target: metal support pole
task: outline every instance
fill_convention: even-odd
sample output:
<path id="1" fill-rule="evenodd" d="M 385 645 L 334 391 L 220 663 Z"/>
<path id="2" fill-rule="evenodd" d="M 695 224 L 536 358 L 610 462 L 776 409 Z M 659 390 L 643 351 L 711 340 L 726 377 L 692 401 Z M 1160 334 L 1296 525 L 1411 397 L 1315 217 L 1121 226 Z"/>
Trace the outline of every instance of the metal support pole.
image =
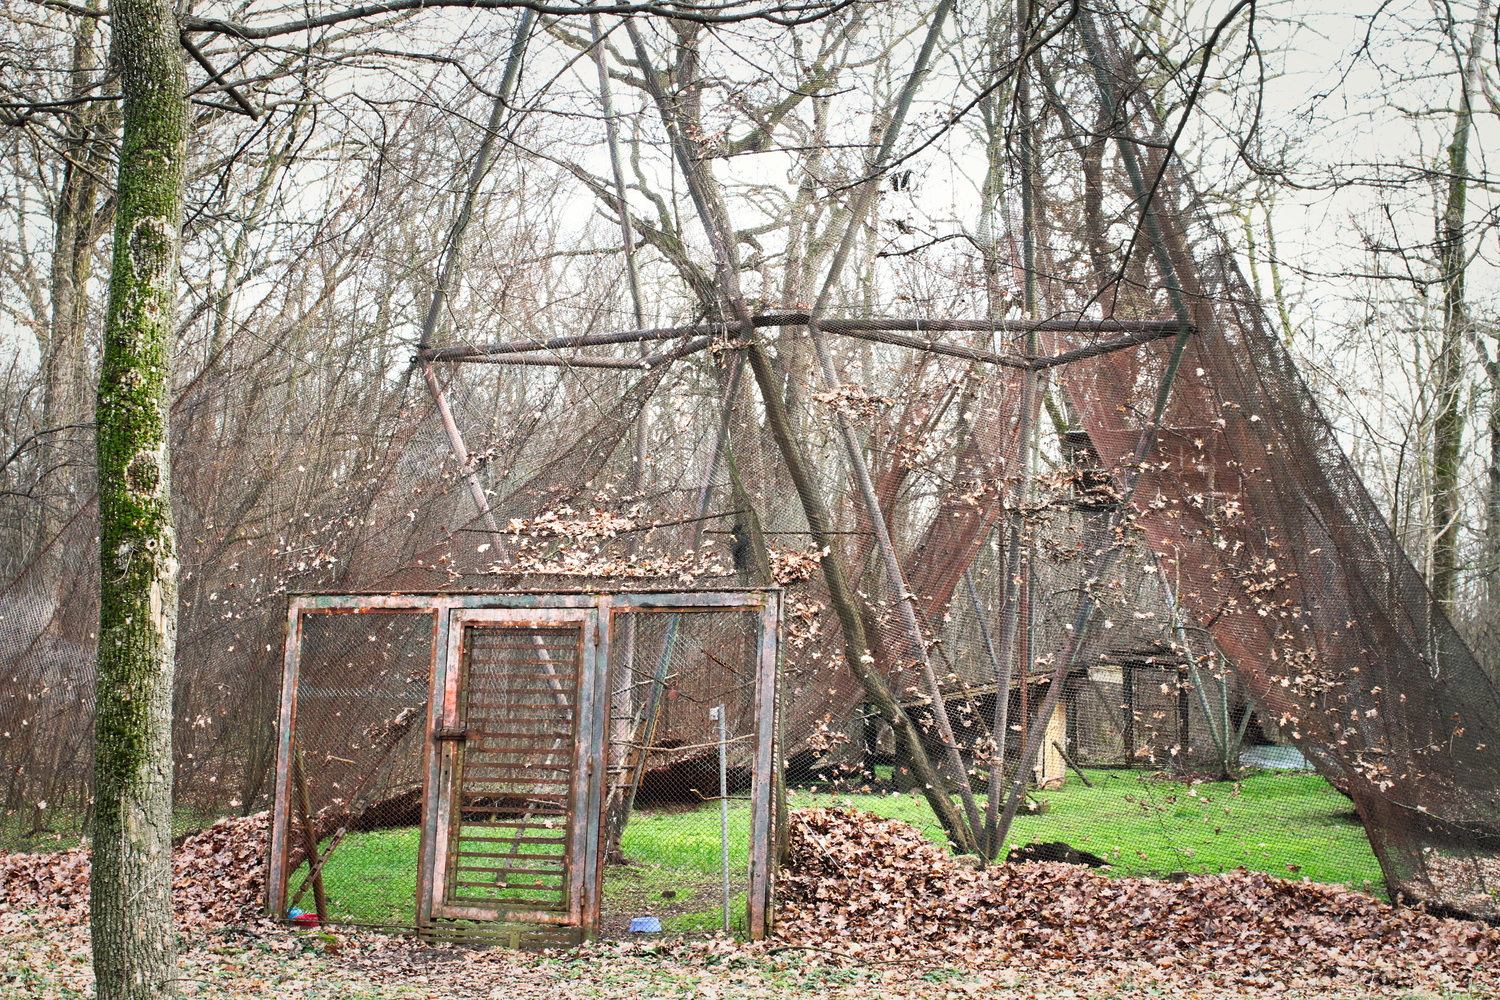
<path id="1" fill-rule="evenodd" d="M 731 885 L 729 851 L 729 828 L 727 776 L 727 728 L 725 706 L 721 704 L 710 710 L 710 719 L 718 721 L 719 739 L 718 751 L 719 773 L 719 791 L 721 830 L 721 852 L 723 911 L 723 929 L 727 935 L 731 928 Z"/>
<path id="2" fill-rule="evenodd" d="M 470 455 L 430 363 L 424 363 L 422 367 L 425 381 L 433 397 L 459 467 L 482 519 L 497 561 L 504 562 L 507 558 L 507 549 Z"/>
<path id="3" fill-rule="evenodd" d="M 1090 11 L 1085 7 L 1080 9 L 1077 21 L 1081 39 L 1093 65 L 1097 92 L 1113 125 L 1112 129 L 1142 214 L 1142 222 L 1155 255 L 1167 294 L 1182 330 L 1173 341 L 1151 414 L 1142 430 L 1116 510 L 1111 516 L 1107 530 L 1112 531 L 1122 523 L 1121 511 L 1129 508 L 1144 471 L 1144 460 L 1152 450 L 1165 415 L 1189 335 L 1194 331 L 1178 273 L 1169 251 L 1122 115 L 1099 36 Z M 1092 594 L 1085 592 L 1056 660 L 1056 666 L 1039 714 L 1046 718 L 1062 694 L 1063 682 L 1086 644 L 1096 602 Z M 1024 776 L 1019 773 L 1012 785 L 999 826 L 1000 840 L 1007 835 L 1024 791 Z M 1099 580 L 1114 558 L 1116 548 L 1102 543 L 1084 578 Z M 1023 772 L 1035 758 L 1044 737 L 1043 728 L 1037 728 L 1027 736 L 1020 765 Z"/>
<path id="4" fill-rule="evenodd" d="M 480 187 L 494 160 L 493 153 L 509 101 L 519 75 L 521 62 L 535 21 L 535 12 L 526 9 L 522 14 L 514 37 L 499 91 L 495 96 L 482 141 L 471 165 L 463 196 L 443 250 L 435 286 L 423 322 L 420 345 L 424 350 L 430 347 L 446 302 L 450 285 L 455 281 L 463 239 L 478 200 Z M 506 548 L 466 447 L 429 362 L 425 357 L 422 362 L 424 379 L 436 403 L 453 451 L 488 533 L 498 561 L 506 561 Z"/>
<path id="5" fill-rule="evenodd" d="M 983 828 L 969 776 L 948 716 L 946 700 L 931 662 L 927 641 L 861 447 L 847 416 L 840 411 L 835 414 L 839 436 L 863 506 L 875 532 L 876 541 L 899 614 L 912 643 L 912 655 L 926 682 L 937 730 L 964 809 L 965 827 L 948 831 L 951 839 L 965 852 L 977 851 Z M 851 252 L 856 237 L 880 187 L 879 178 L 892 151 L 919 84 L 926 77 L 944 22 L 954 5 L 950 0 L 941 0 L 932 15 L 922 49 L 900 95 L 878 151 L 865 166 L 869 176 L 854 195 L 846 227 L 807 323 L 826 388 L 833 392 L 841 383 L 821 323 L 835 284 Z"/>

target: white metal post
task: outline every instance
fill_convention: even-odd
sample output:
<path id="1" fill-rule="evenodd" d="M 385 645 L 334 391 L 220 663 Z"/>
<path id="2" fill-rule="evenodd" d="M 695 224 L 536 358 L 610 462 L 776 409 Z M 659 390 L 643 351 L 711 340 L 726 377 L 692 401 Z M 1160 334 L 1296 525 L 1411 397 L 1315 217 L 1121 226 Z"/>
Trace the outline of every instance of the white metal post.
<path id="1" fill-rule="evenodd" d="M 719 761 L 719 792 L 721 823 L 721 858 L 723 893 L 723 929 L 727 934 L 731 928 L 731 888 L 729 854 L 729 831 L 727 779 L 727 732 L 725 706 L 720 705 L 710 709 L 710 719 L 718 721 L 719 737 L 718 755 Z"/>

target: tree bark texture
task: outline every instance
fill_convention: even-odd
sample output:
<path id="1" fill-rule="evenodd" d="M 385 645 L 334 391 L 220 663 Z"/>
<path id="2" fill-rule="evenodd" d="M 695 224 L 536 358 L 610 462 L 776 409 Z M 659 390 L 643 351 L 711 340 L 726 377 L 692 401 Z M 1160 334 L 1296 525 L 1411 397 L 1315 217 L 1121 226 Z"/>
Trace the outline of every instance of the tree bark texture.
<path id="1" fill-rule="evenodd" d="M 122 0 L 112 5 L 112 60 L 120 75 L 124 116 L 111 273 L 96 417 L 100 521 L 101 611 L 95 732 L 93 858 L 91 883 L 92 947 L 99 1000 L 153 1000 L 175 994 L 176 964 L 170 885 L 172 756 L 171 716 L 177 613 L 177 548 L 171 519 L 168 442 L 168 408 L 188 122 L 183 59 L 174 12 L 167 0 Z"/>
<path id="2" fill-rule="evenodd" d="M 1472 118 L 1472 95 L 1479 84 L 1479 68 L 1483 45 L 1487 37 L 1490 3 L 1479 4 L 1460 75 L 1460 101 L 1455 116 L 1453 137 L 1447 151 L 1447 188 L 1443 212 L 1438 221 L 1437 252 L 1443 295 L 1443 330 L 1435 366 L 1437 383 L 1430 493 L 1433 530 L 1431 585 L 1433 599 L 1438 608 L 1449 611 L 1456 595 L 1459 563 L 1460 475 L 1464 421 L 1462 401 L 1465 366 L 1463 362 L 1468 321 L 1465 288 L 1467 257 L 1464 230 L 1467 202 L 1468 149 Z"/>
<path id="3" fill-rule="evenodd" d="M 42 425 L 50 431 L 77 427 L 89 420 L 92 379 L 87 332 L 89 305 L 87 289 L 107 210 L 100 211 L 101 177 L 108 173 L 114 129 L 113 114 L 106 104 L 85 104 L 69 118 L 60 145 L 66 160 L 53 214 L 52 266 L 49 277 L 50 315 L 41 350 L 43 402 Z M 33 551 L 46 547 L 77 510 L 83 477 L 77 465 L 84 454 L 81 434 L 50 432 L 42 440 L 41 467 L 54 481 L 41 510 Z M 70 71 L 73 79 L 70 96 L 78 98 L 93 90 L 102 72 L 98 20 L 80 16 L 75 27 Z M 98 0 L 90 0 L 89 9 L 98 7 Z"/>

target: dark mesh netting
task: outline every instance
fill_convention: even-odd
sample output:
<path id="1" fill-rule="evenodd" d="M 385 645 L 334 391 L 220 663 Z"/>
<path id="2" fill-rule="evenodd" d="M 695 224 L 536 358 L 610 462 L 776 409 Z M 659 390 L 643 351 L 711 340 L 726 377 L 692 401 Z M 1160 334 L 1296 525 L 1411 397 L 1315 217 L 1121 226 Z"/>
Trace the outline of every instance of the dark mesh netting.
<path id="1" fill-rule="evenodd" d="M 295 820 L 289 846 L 290 879 L 285 907 L 319 913 L 334 922 L 403 926 L 411 924 L 416 883 L 416 867 L 370 866 L 369 856 L 415 854 L 422 799 L 434 617 L 430 612 L 317 613 L 302 618 L 287 801 Z"/>
<path id="2" fill-rule="evenodd" d="M 676 931 L 745 930 L 745 885 L 750 861 L 752 773 L 756 719 L 756 616 L 742 612 L 617 614 L 610 662 L 609 763 L 606 810 L 606 861 L 599 933 L 612 938 L 627 935 L 633 920 L 646 913 Z"/>
<path id="3" fill-rule="evenodd" d="M 966 129 L 941 130 L 931 146 L 987 194 L 965 237 L 930 242 L 907 185 L 940 187 L 944 169 L 872 163 L 871 135 L 895 122 L 901 74 L 790 106 L 742 145 L 700 157 L 734 107 L 664 102 L 637 70 L 641 59 L 728 79 L 759 58 L 850 65 L 885 52 L 909 63 L 919 45 L 839 14 L 821 55 L 783 53 L 774 34 L 700 32 L 702 67 L 664 29 L 607 50 L 626 180 L 617 189 L 601 138 L 599 79 L 565 32 L 532 45 L 568 65 L 519 99 L 460 253 L 460 181 L 436 193 L 406 177 L 464 175 L 489 104 L 441 75 L 458 118 L 427 110 L 358 119 L 386 155 L 343 165 L 350 201 L 330 205 L 317 252 L 267 266 L 264 298 L 182 349 L 173 414 L 173 486 L 182 563 L 175 780 L 182 827 L 272 806 L 288 594 L 782 589 L 778 761 L 790 804 L 842 799 L 920 823 L 932 838 L 1002 860 L 1014 845 L 1065 840 L 1130 871 L 1158 875 L 1245 865 L 1410 897 L 1482 917 L 1500 917 L 1500 695 L 1426 588 L 1314 401 L 1166 141 L 1153 90 L 1111 40 L 1127 19 L 1081 10 Z M 733 615 L 620 613 L 609 663 L 609 798 L 634 804 L 612 814 L 601 930 L 624 935 L 641 915 L 700 931 L 719 927 L 720 803 L 727 796 L 736 914 L 743 912 L 752 627 Z M 298 696 L 299 782 L 320 839 L 349 838 L 321 872 L 329 915 L 402 925 L 414 882 L 366 907 L 369 870 L 336 864 L 416 852 L 433 617 L 391 611 L 310 615 Z M 97 565 L 91 502 L 81 499 L 27 547 L 0 590 L 3 844 L 33 846 L 80 834 L 87 819 Z M 564 816 L 533 793 L 500 789 L 462 815 L 544 843 Z M 511 877 L 476 851 L 476 894 L 501 900 Z M 439 270 L 452 265 L 441 322 L 423 329 Z M 535 890 L 558 884 L 560 862 L 536 858 Z M 542 702 L 556 694 L 543 655 L 532 680 Z M 967 77 L 934 75 L 978 101 Z"/>

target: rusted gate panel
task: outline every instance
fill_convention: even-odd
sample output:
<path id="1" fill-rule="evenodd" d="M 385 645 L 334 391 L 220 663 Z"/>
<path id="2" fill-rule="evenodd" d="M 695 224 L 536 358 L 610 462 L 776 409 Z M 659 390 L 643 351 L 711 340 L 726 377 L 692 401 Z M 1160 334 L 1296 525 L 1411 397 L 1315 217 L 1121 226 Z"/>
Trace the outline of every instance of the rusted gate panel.
<path id="1" fill-rule="evenodd" d="M 577 943 L 594 932 L 584 889 L 599 861 L 590 839 L 590 815 L 597 810 L 599 773 L 588 766 L 589 748 L 600 740 L 597 703 L 592 683 L 598 672 L 598 609 L 460 610 L 452 612 L 442 722 L 434 732 L 430 751 L 438 758 L 439 782 L 433 805 L 432 840 L 438 845 L 431 876 L 425 881 L 433 924 L 448 920 L 488 922 L 487 934 L 517 944 L 563 946 Z"/>

